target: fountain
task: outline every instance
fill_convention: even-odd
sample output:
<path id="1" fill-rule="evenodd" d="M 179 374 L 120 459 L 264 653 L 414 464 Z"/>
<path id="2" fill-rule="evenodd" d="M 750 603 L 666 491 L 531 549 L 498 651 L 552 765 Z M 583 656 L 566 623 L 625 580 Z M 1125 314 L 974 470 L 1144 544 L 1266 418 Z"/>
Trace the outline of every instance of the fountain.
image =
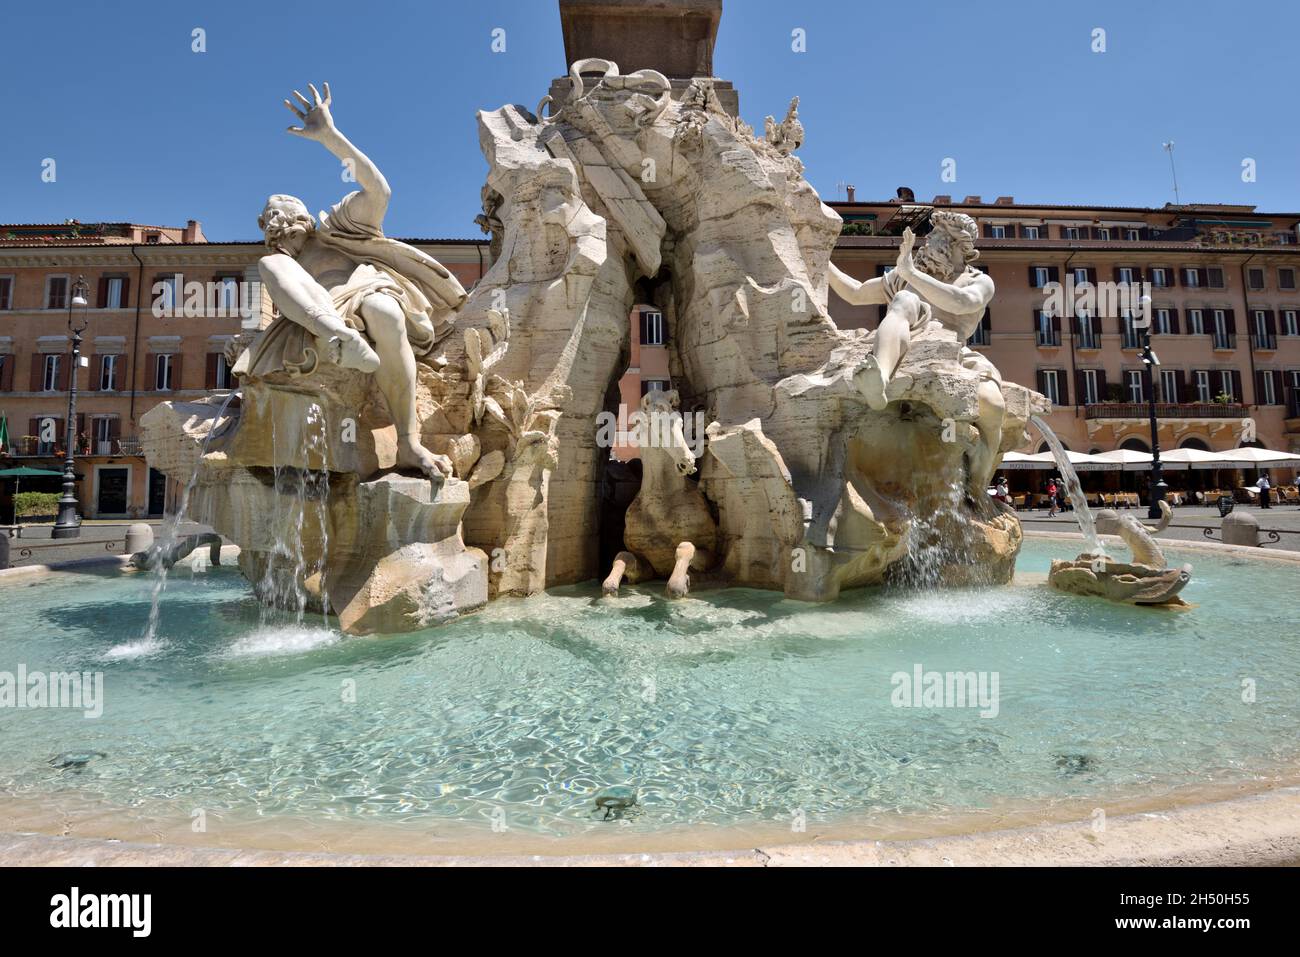
<path id="1" fill-rule="evenodd" d="M 1042 420 L 1051 404 L 964 345 L 994 295 L 970 217 L 938 211 L 926 236 L 902 235 L 893 272 L 859 283 L 829 263 L 842 223 L 804 178 L 797 102 L 759 136 L 726 108 L 730 89 L 704 76 L 681 82 L 605 60 L 579 60 L 536 112 L 512 104 L 477 115 L 488 168 L 482 219 L 498 255 L 469 292 L 435 260 L 382 234 L 388 189 L 377 169 L 335 127 L 330 87 L 298 97 L 296 133 L 351 163 L 359 189 L 316 218 L 291 196 L 271 196 L 260 217 L 269 250 L 260 270 L 277 314 L 234 344 L 238 399 L 162 402 L 141 423 L 151 465 L 187 485 L 165 541 L 184 517 L 209 525 L 239 547 L 238 566 L 170 583 L 159 560 L 154 581 L 78 570 L 15 585 L 30 623 L 0 619 L 0 648 L 37 668 L 86 659 L 105 672 L 106 710 L 96 723 L 68 711 L 14 710 L 0 730 L 0 772 L 13 829 L 142 840 L 438 853 L 556 853 L 558 839 L 585 851 L 790 842 L 792 821 L 813 822 L 812 834 L 864 837 L 983 825 L 989 813 L 1067 821 L 1115 805 L 1268 779 L 1293 762 L 1300 670 L 1290 642 L 1293 569 L 1206 556 L 1192 584 L 1133 518 L 1089 510 L 1064 449 Z M 646 296 L 663 310 L 676 389 L 644 397 L 643 481 L 623 516 L 623 541 L 602 560 L 600 491 L 610 451 L 602 428 L 629 351 L 628 309 Z M 985 492 L 1003 453 L 1026 444 L 1031 423 L 1054 450 L 1085 539 L 1079 558 L 1062 563 Z M 986 706 L 896 696 L 891 674 L 994 690 Z M 829 312 L 829 294 L 885 310 L 878 330 L 840 330 Z M 1268 675 L 1270 692 L 1248 708 L 1227 706 L 1237 675 Z M 1128 603 L 1177 603 L 1184 586 L 1197 594 L 1194 615 L 1145 616 Z M 1133 563 L 1113 561 L 1096 535 L 1116 531 L 1133 548 Z M 195 809 L 220 826 L 196 836 Z"/>

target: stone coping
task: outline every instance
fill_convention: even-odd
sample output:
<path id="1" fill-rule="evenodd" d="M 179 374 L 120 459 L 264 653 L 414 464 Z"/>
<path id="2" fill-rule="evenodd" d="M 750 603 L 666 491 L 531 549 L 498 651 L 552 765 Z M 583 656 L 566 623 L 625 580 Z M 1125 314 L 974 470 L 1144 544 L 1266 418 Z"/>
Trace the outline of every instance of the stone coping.
<path id="1" fill-rule="evenodd" d="M 1229 556 L 1268 561 L 1300 563 L 1300 552 L 1281 549 L 1269 549 L 1262 546 L 1252 546 L 1230 545 L 1210 540 L 1186 540 L 1155 537 L 1162 549 L 1177 551 L 1185 549 L 1204 551 Z M 1082 541 L 1083 536 L 1080 532 L 1026 530 L 1022 531 L 1026 538 Z M 1122 550 L 1128 549 L 1121 537 L 1110 535 L 1100 535 L 1099 539 Z"/>
<path id="2" fill-rule="evenodd" d="M 321 852 L 202 847 L 48 836 L 28 833 L 0 833 L 0 866 L 560 866 L 564 867 L 657 866 L 1028 866 L 1258 866 L 1300 864 L 1300 787 L 1286 786 L 1254 795 L 1172 809 L 1112 816 L 1098 829 L 1092 819 L 936 838 L 896 841 L 844 841 L 752 847 L 733 851 L 515 856 L 441 856 L 338 854 Z"/>

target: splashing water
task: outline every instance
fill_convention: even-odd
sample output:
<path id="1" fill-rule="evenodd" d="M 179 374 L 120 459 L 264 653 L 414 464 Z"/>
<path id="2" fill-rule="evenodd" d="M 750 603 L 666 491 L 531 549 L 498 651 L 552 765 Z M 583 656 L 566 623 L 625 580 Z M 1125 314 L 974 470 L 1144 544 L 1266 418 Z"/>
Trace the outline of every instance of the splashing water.
<path id="1" fill-rule="evenodd" d="M 1074 515 L 1078 523 L 1084 538 L 1086 554 L 1104 557 L 1106 553 L 1097 536 L 1094 518 L 1083 491 L 1077 474 L 1062 443 L 1047 423 L 1036 415 L 1030 417 L 1030 422 L 1039 430 L 1049 447 L 1067 488 Z"/>
<path id="2" fill-rule="evenodd" d="M 932 508 L 914 513 L 907 532 L 907 550 L 905 556 L 891 571 L 892 581 L 908 589 L 932 590 L 944 585 L 944 573 L 947 566 L 966 563 L 969 552 L 969 519 L 962 509 L 965 493 L 963 482 L 955 480 L 944 485 L 937 500 L 931 503 Z"/>
<path id="3" fill-rule="evenodd" d="M 177 508 L 163 523 L 161 538 L 154 548 L 159 560 L 154 563 L 150 610 L 146 627 L 137 647 L 155 648 L 159 645 L 157 634 L 160 621 L 161 596 L 165 592 L 171 565 L 161 559 L 173 550 L 178 540 L 178 530 L 186 515 L 191 495 L 196 484 L 201 465 L 223 416 L 232 400 L 240 393 L 236 390 L 231 392 L 221 404 L 204 439 L 190 476 L 182 492 Z"/>

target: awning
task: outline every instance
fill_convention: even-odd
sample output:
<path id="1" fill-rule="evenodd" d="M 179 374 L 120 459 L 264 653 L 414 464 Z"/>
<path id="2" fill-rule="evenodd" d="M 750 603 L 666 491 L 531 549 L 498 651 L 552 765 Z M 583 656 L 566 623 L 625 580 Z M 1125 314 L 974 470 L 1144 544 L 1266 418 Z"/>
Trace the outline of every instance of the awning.
<path id="1" fill-rule="evenodd" d="M 1162 466 L 1171 471 L 1194 469 L 1249 469 L 1300 468 L 1300 455 L 1272 450 L 1249 447 L 1244 447 L 1220 452 L 1212 452 L 1189 448 L 1172 450 L 1161 455 Z M 1092 455 L 1068 451 L 1067 456 L 1077 472 L 1102 471 L 1148 471 L 1152 462 L 1152 454 L 1126 449 L 1117 449 Z M 1010 470 L 1059 470 L 1051 452 L 1029 454 L 1012 451 L 1004 455 L 1000 468 Z"/>
<path id="2" fill-rule="evenodd" d="M 1212 467 L 1225 468 L 1233 468 L 1266 469 L 1278 467 L 1294 467 L 1300 465 L 1300 455 L 1253 447 L 1243 447 L 1216 453 L 1223 463 Z"/>
<path id="3" fill-rule="evenodd" d="M 1096 461 L 1108 463 L 1112 463 L 1116 469 L 1127 471 L 1146 471 L 1150 469 L 1153 457 L 1150 453 L 1121 448 L 1090 456 Z"/>

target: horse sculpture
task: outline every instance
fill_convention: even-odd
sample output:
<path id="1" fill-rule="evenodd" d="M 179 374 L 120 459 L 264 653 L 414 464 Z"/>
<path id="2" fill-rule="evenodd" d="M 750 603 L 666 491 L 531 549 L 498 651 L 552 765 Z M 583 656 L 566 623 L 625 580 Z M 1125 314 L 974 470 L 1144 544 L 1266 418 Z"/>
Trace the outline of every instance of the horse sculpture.
<path id="1" fill-rule="evenodd" d="M 640 449 L 643 472 L 641 488 L 625 514 L 624 551 L 619 552 L 603 585 L 605 596 L 615 596 L 624 577 L 631 584 L 654 578 L 667 578 L 667 595 L 672 598 L 684 597 L 690 589 L 689 570 L 702 571 L 713 567 L 717 559 L 717 524 L 702 492 L 688 477 L 696 472 L 696 456 L 685 439 L 677 391 L 650 391 L 643 397 L 634 433 Z"/>

